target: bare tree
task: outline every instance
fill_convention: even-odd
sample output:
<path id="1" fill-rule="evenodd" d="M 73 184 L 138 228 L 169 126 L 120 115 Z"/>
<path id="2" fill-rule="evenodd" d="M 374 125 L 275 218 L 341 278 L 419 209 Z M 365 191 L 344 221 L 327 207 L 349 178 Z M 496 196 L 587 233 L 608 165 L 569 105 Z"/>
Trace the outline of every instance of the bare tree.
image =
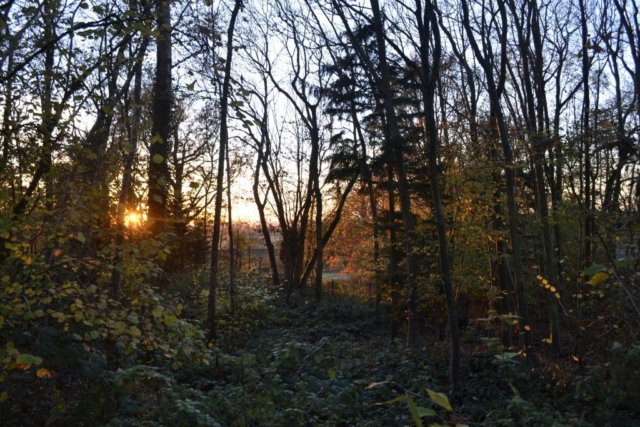
<path id="1" fill-rule="evenodd" d="M 242 0 L 235 0 L 227 30 L 226 53 L 224 72 L 220 101 L 220 140 L 218 156 L 217 181 L 217 190 L 215 202 L 214 220 L 211 251 L 211 262 L 207 318 L 207 325 L 209 329 L 208 340 L 212 341 L 217 338 L 216 321 L 216 296 L 218 285 L 219 257 L 219 247 L 221 224 L 221 217 L 224 177 L 225 151 L 228 147 L 229 136 L 228 123 L 228 114 L 231 79 L 231 67 L 234 49 L 233 40 L 237 18 L 242 6 Z"/>

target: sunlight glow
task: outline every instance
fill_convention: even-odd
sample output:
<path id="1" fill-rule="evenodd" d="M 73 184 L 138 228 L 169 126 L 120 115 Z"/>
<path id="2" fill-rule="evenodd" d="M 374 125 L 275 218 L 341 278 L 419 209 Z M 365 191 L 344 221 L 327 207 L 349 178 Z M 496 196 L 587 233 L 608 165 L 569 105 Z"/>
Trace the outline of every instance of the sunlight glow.
<path id="1" fill-rule="evenodd" d="M 140 225 L 141 223 L 142 218 L 141 217 L 138 213 L 134 212 L 131 212 L 126 215 L 125 220 L 125 226 L 128 227 L 136 227 Z"/>

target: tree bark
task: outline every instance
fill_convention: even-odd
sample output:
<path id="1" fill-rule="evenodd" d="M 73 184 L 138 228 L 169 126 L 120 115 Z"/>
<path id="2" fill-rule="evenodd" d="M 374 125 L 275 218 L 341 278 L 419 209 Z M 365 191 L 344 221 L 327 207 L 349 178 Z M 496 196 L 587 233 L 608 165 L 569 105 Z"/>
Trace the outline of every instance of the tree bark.
<path id="1" fill-rule="evenodd" d="M 172 121 L 173 98 L 172 83 L 172 58 L 171 21 L 170 0 L 156 0 L 157 27 L 159 34 L 156 40 L 156 67 L 152 118 L 153 122 L 149 152 L 150 157 L 148 171 L 148 212 L 147 217 L 150 231 L 154 237 L 165 231 L 165 224 L 168 194 L 169 178 L 168 159 L 170 152 Z"/>
<path id="2" fill-rule="evenodd" d="M 227 32 L 226 51 L 226 58 L 220 105 L 220 139 L 217 175 L 217 183 L 212 241 L 210 277 L 207 316 L 207 325 L 209 330 L 207 339 L 211 342 L 217 339 L 216 310 L 216 295 L 218 287 L 219 255 L 219 248 L 221 224 L 221 217 L 224 177 L 225 152 L 228 148 L 228 102 L 230 91 L 231 69 L 233 50 L 233 39 L 236 21 L 242 4 L 242 0 L 235 0 Z"/>
<path id="3" fill-rule="evenodd" d="M 438 23 L 434 9 L 434 5 L 429 0 L 425 1 L 424 10 L 422 14 L 422 0 L 416 0 L 416 18 L 420 39 L 421 79 L 422 83 L 423 105 L 427 131 L 428 143 L 428 172 L 435 216 L 439 247 L 440 268 L 442 284 L 446 299 L 451 340 L 450 369 L 450 381 L 452 387 L 456 387 L 460 380 L 460 335 L 455 297 L 452 281 L 451 268 L 445 218 L 439 181 L 438 170 L 438 137 L 435 108 L 436 103 L 435 94 L 437 81 L 439 77 L 441 54 L 441 41 Z M 433 49 L 430 55 L 429 48 L 433 44 Z"/>

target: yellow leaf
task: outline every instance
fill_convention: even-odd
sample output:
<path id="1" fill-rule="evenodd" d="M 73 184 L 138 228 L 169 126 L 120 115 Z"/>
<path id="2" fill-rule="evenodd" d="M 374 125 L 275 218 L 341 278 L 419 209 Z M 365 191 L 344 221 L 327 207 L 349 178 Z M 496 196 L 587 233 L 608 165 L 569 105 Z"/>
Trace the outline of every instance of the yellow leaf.
<path id="1" fill-rule="evenodd" d="M 163 162 L 164 158 L 163 156 L 159 154 L 155 154 L 153 157 L 153 162 L 157 164 L 159 164 Z"/>
<path id="2" fill-rule="evenodd" d="M 448 398 L 444 393 L 440 393 L 427 389 L 429 396 L 432 401 L 445 409 L 450 412 L 454 412 L 449 402 Z"/>
<path id="3" fill-rule="evenodd" d="M 406 397 L 407 402 L 410 411 L 414 420 L 416 427 L 422 427 L 422 423 L 420 414 L 417 408 L 417 406 L 411 396 L 407 394 Z"/>
<path id="4" fill-rule="evenodd" d="M 157 306 L 152 312 L 153 316 L 157 318 L 161 316 L 164 310 L 165 309 L 161 306 Z"/>
<path id="5" fill-rule="evenodd" d="M 174 316 L 170 314 L 164 317 L 164 324 L 169 327 L 173 325 L 176 321 L 178 319 Z"/>
<path id="6" fill-rule="evenodd" d="M 587 283 L 591 285 L 596 286 L 600 284 L 609 278 L 609 274 L 605 272 L 600 272 L 596 274 L 587 282 Z"/>
<path id="7" fill-rule="evenodd" d="M 48 378 L 52 376 L 51 372 L 48 370 L 44 368 L 41 368 L 37 370 L 36 374 L 38 378 Z"/>
<path id="8" fill-rule="evenodd" d="M 126 328 L 127 324 L 121 321 L 116 321 L 118 322 L 114 322 L 109 326 L 112 326 L 110 327 L 116 331 L 114 332 L 123 332 Z"/>
<path id="9" fill-rule="evenodd" d="M 0 394 L 0 403 L 3 403 L 8 400 L 8 393 L 5 391 Z"/>
<path id="10" fill-rule="evenodd" d="M 524 327 L 525 330 L 529 331 L 532 329 L 527 325 L 525 326 Z"/>
<path id="11" fill-rule="evenodd" d="M 128 333 L 132 336 L 141 336 L 141 331 L 135 326 L 131 326 L 128 331 Z"/>

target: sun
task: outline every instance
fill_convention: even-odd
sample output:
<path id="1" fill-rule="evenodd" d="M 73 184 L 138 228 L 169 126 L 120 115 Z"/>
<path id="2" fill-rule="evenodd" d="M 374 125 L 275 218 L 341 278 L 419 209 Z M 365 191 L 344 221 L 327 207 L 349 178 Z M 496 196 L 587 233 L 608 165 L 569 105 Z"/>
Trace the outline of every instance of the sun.
<path id="1" fill-rule="evenodd" d="M 134 212 L 131 212 L 126 215 L 125 220 L 125 226 L 130 227 L 136 227 L 140 225 L 141 221 L 141 217 L 138 213 Z"/>

